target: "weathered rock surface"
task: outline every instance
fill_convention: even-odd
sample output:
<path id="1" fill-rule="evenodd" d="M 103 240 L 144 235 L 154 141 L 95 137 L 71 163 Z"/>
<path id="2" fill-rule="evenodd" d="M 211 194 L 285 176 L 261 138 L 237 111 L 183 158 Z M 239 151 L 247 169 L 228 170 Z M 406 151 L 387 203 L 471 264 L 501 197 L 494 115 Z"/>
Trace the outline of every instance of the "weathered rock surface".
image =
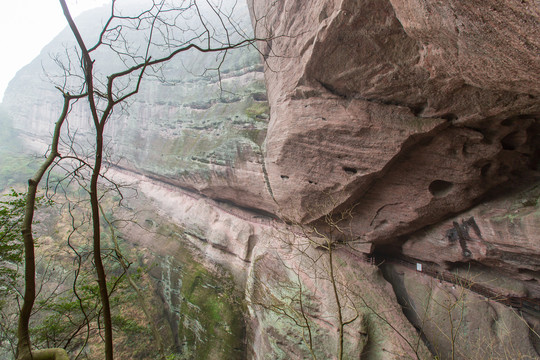
<path id="1" fill-rule="evenodd" d="M 525 1 L 510 3 L 494 0 L 475 3 L 405 0 L 363 1 L 335 0 L 272 2 L 252 0 L 250 4 L 254 26 L 259 35 L 272 38 L 260 44 L 266 67 L 265 75 L 271 111 L 271 119 L 266 139 L 265 158 L 269 186 L 281 212 L 286 218 L 332 230 L 334 221 L 340 221 L 343 231 L 341 239 L 366 252 L 373 251 L 387 259 L 417 260 L 434 267 L 432 276 L 449 270 L 467 272 L 484 292 L 508 299 L 538 299 L 540 246 L 537 190 L 540 148 L 539 52 L 540 8 L 538 2 Z M 527 324 L 518 318 L 505 322 L 511 312 L 501 304 L 485 307 L 480 300 L 468 305 L 467 312 L 483 314 L 494 322 L 496 330 L 489 330 L 489 322 L 474 328 L 475 317 L 467 314 L 464 335 L 458 357 L 468 358 L 476 343 L 488 346 L 483 335 L 498 343 L 491 353 L 474 354 L 479 358 L 498 357 L 510 347 L 515 357 L 538 356 L 538 341 L 520 343 L 519 337 L 528 337 L 534 321 Z M 434 325 L 424 325 L 409 315 L 410 320 L 424 332 L 433 353 L 449 359 L 452 355 L 449 345 L 442 339 L 449 331 L 440 308 Z M 434 286 L 414 287 L 415 273 L 408 272 L 411 297 L 428 297 Z M 524 193 L 503 195 L 518 185 L 529 189 Z M 506 338 L 503 327 L 516 334 Z M 539 317 L 532 301 L 532 318 Z"/>
<path id="2" fill-rule="evenodd" d="M 282 4 L 255 1 L 251 4 L 255 28 L 263 35 L 274 35 L 273 39 L 261 44 L 267 66 L 266 77 L 272 117 L 266 141 L 266 166 L 275 199 L 286 215 L 301 221 L 311 221 L 336 208 L 341 210 L 354 207 L 358 220 L 353 226 L 355 235 L 376 243 L 420 228 L 466 208 L 488 190 L 509 179 L 512 172 L 537 166 L 539 101 L 537 81 L 540 63 L 538 56 L 538 4 L 527 2 L 507 6 L 497 1 L 483 2 L 481 6 L 450 3 L 403 1 L 346 1 L 289 2 Z M 432 127 L 418 126 L 430 122 Z"/>
<path id="3" fill-rule="evenodd" d="M 268 192 L 264 176 L 261 146 L 265 137 L 269 112 L 259 54 L 254 48 L 244 48 L 230 53 L 221 65 L 221 84 L 217 73 L 205 70 L 217 67 L 216 58 L 193 51 L 184 53 L 162 69 L 166 83 L 150 76 L 145 79 L 138 94 L 121 109 L 117 108 L 106 128 L 108 161 L 126 168 L 158 177 L 176 185 L 216 198 L 233 202 L 240 206 L 272 210 L 273 201 Z M 62 95 L 54 86 L 63 80 L 61 69 L 57 63 L 74 44 L 73 35 L 66 29 L 43 49 L 39 57 L 19 71 L 8 87 L 2 105 L 12 118 L 14 129 L 23 137 L 30 151 L 45 152 L 54 123 L 61 112 Z M 86 103 L 78 102 L 69 117 L 70 134 L 81 143 L 93 143 L 93 136 L 91 116 Z M 76 20 L 84 35 L 94 36 L 95 27 L 108 12 L 106 7 L 85 13 Z M 110 55 L 106 57 L 97 53 L 95 65 L 96 74 L 110 74 L 119 70 L 119 61 Z M 239 25 L 250 27 L 247 6 L 238 6 L 236 15 L 243 21 Z"/>
<path id="4" fill-rule="evenodd" d="M 423 49 L 422 56 L 423 68 L 429 71 L 431 78 L 461 78 L 466 84 L 482 89 L 501 90 L 536 96 L 540 95 L 540 86 L 537 75 L 540 71 L 540 62 L 537 55 L 540 50 L 539 3 L 534 1 L 524 1 L 517 3 L 498 1 L 484 1 L 472 4 L 467 4 L 455 0 L 442 3 L 434 1 L 402 0 L 390 0 L 396 14 L 406 33 L 421 44 Z"/>
<path id="5" fill-rule="evenodd" d="M 399 359 L 408 358 L 429 358 L 429 352 L 397 304 L 392 288 L 382 277 L 376 266 L 368 263 L 359 263 L 358 253 L 339 250 L 333 254 L 333 276 L 329 272 L 329 257 L 310 243 L 314 238 L 307 236 L 298 228 L 289 226 L 281 222 L 204 198 L 196 197 L 192 194 L 158 181 L 126 172 L 115 172 L 110 174 L 121 183 L 127 182 L 139 190 L 138 200 L 128 200 L 130 207 L 146 210 L 137 215 L 140 224 L 144 224 L 146 236 L 136 236 L 142 229 L 133 225 L 122 231 L 132 237 L 135 245 L 161 257 L 156 263 L 160 271 L 152 270 L 158 278 L 167 315 L 173 330 L 186 310 L 181 306 L 190 300 L 182 296 L 189 287 L 189 276 L 182 272 L 191 270 L 177 260 L 188 247 L 195 248 L 203 265 L 213 269 L 222 267 L 232 274 L 237 287 L 245 291 L 248 359 L 277 359 L 310 358 L 312 352 L 319 358 L 329 359 L 337 357 L 339 345 L 339 308 L 345 321 L 343 354 L 345 359 L 357 357 Z M 196 342 L 198 349 L 213 343 L 209 342 L 212 330 L 204 328 L 208 324 L 201 323 L 201 339 Z M 239 352 L 220 352 L 234 358 L 243 358 Z M 334 281 L 340 305 L 335 300 Z M 188 338 L 185 346 L 193 346 Z M 175 333 L 181 342 L 181 334 Z M 189 312 L 188 317 L 197 319 Z M 412 347 L 407 341 L 417 344 Z"/>
<path id="6" fill-rule="evenodd" d="M 184 303 L 179 266 L 183 242 L 197 249 L 206 268 L 226 268 L 247 299 L 248 357 L 256 359 L 334 358 L 339 347 L 339 310 L 344 319 L 344 358 L 453 358 L 496 358 L 504 355 L 537 357 L 540 352 L 538 309 L 530 308 L 519 317 L 511 309 L 465 286 L 428 277 L 389 262 L 385 268 L 386 282 L 376 267 L 367 263 L 358 249 L 384 257 L 422 262 L 433 267 L 431 275 L 460 272 L 466 280 L 503 299 L 540 299 L 540 230 L 538 180 L 540 146 L 539 55 L 540 8 L 537 2 L 524 1 L 512 3 L 490 0 L 471 4 L 458 1 L 412 0 L 296 0 L 275 2 L 251 0 L 252 20 L 258 35 L 272 37 L 259 45 L 265 61 L 267 104 L 257 52 L 245 53 L 224 64 L 225 86 L 238 96 L 207 95 L 217 88 L 215 78 L 198 79 L 187 75 L 173 87 L 151 81 L 130 108 L 128 117 L 111 120 L 111 145 L 119 165 L 129 171 L 117 177 L 136 182 L 147 203 L 135 205 L 153 214 L 141 221 L 157 232 L 165 226 L 167 241 L 153 243 L 154 237 L 140 237 L 135 244 L 160 256 L 160 269 L 155 271 L 177 347 L 184 338 L 177 332 Z M 38 61 L 18 74 L 4 100 L 19 131 L 33 141 L 48 133 L 59 107 L 52 87 L 35 79 Z M 301 231 L 315 226 L 321 233 L 340 227 L 339 236 L 331 238 L 336 273 L 329 275 L 328 252 Z M 71 123 L 82 136 L 90 136 L 85 112 L 74 112 Z M 189 336 L 200 333 L 200 323 L 186 321 Z M 524 192 L 509 191 L 519 178 Z M 425 344 L 413 326 L 421 330 Z M 337 305 L 335 288 L 342 303 Z"/>
<path id="7" fill-rule="evenodd" d="M 492 281 L 486 281 L 486 286 L 496 289 L 499 294 L 519 297 L 540 298 L 540 222 L 540 187 L 538 183 L 532 187 L 490 202 L 481 204 L 467 211 L 407 237 L 402 246 L 403 255 L 438 264 L 443 268 L 458 263 L 472 263 L 473 272 L 491 267 L 495 269 L 497 277 L 507 281 L 513 277 L 522 281 L 514 281 L 514 285 L 522 289 L 512 291 L 501 289 Z"/>
<path id="8" fill-rule="evenodd" d="M 409 318 L 415 326 L 422 329 L 423 334 L 432 348 L 432 352 L 445 359 L 503 359 L 509 356 L 519 359 L 532 359 L 538 356 L 535 346 L 538 342 L 538 338 L 534 333 L 534 325 L 527 323 L 516 311 L 493 300 L 487 300 L 466 288 L 438 280 L 405 267 L 397 265 L 386 266 L 385 272 L 394 284 L 394 289 Z"/>
<path id="9" fill-rule="evenodd" d="M 417 358 L 426 359 L 430 357 L 429 351 L 419 339 L 419 335 L 406 322 L 392 292 L 376 267 L 372 265 L 359 263 L 357 258 L 346 252 L 335 253 L 333 259 L 335 273 L 332 278 L 328 272 L 329 260 L 320 250 L 303 248 L 306 252 L 301 257 L 299 252 L 283 246 L 281 251 L 256 248 L 250 273 L 247 295 L 251 306 L 250 334 L 253 352 L 251 359 L 301 359 L 312 358 L 312 353 L 318 358 L 328 359 L 339 358 L 339 317 L 335 294 L 339 297 L 341 314 L 344 324 L 343 359 L 364 358 L 375 358 L 394 359 Z M 294 243 L 301 246 L 307 240 L 297 237 Z M 337 290 L 334 294 L 332 279 L 336 282 Z M 314 263 L 310 260 L 314 258 L 319 258 Z"/>
<path id="10" fill-rule="evenodd" d="M 251 223 L 222 210 L 212 201 L 163 183 L 127 171 L 112 171 L 108 174 L 120 184 L 129 184 L 125 191 L 127 206 L 117 209 L 116 217 L 132 219 L 118 230 L 132 258 L 136 258 L 139 266 L 144 267 L 152 280 L 150 284 L 151 292 L 147 290 L 146 295 L 150 297 L 155 320 L 165 341 L 168 352 L 182 359 L 219 359 L 223 358 L 240 359 L 246 358 L 248 347 L 246 340 L 246 324 L 243 305 L 244 293 L 250 246 L 255 246 L 256 229 Z M 121 359 L 135 358 L 132 353 L 127 352 Z"/>

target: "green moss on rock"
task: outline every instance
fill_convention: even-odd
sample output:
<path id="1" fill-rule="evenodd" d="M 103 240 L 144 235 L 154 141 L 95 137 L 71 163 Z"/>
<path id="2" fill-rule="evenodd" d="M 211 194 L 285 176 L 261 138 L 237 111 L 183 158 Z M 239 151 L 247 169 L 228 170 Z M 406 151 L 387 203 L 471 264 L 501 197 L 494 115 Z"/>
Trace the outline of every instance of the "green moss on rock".
<path id="1" fill-rule="evenodd" d="M 182 349 L 181 359 L 244 359 L 246 350 L 245 337 L 245 326 L 242 302 L 242 294 L 236 287 L 231 276 L 223 269 L 214 270 L 210 271 L 192 257 L 184 256 L 182 260 L 181 282 L 182 286 L 180 291 L 181 301 L 178 328 L 178 334 Z"/>
<path id="2" fill-rule="evenodd" d="M 253 103 L 250 107 L 246 108 L 245 113 L 247 116 L 253 119 L 263 118 L 267 118 L 269 113 L 269 106 L 267 102 L 259 102 L 257 103 Z"/>

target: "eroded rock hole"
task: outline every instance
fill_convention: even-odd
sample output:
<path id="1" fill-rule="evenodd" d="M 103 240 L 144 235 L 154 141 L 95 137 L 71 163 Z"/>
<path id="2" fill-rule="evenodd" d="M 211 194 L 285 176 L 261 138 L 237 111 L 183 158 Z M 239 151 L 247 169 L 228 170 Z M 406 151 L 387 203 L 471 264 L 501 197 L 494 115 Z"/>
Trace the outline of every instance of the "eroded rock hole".
<path id="1" fill-rule="evenodd" d="M 434 137 L 432 136 L 428 136 L 430 137 L 426 137 L 418 141 L 417 146 L 421 147 L 425 147 L 431 144 L 433 140 Z"/>
<path id="2" fill-rule="evenodd" d="M 526 138 L 526 134 L 522 133 L 524 132 L 515 131 L 507 135 L 502 139 L 501 140 L 501 144 L 504 150 L 514 150 L 525 143 L 527 139 Z"/>
<path id="3" fill-rule="evenodd" d="M 507 126 L 505 127 L 513 126 L 513 125 L 515 122 L 515 118 L 510 118 L 503 120 L 501 123 L 502 126 Z"/>
<path id="4" fill-rule="evenodd" d="M 322 10 L 319 15 L 319 22 L 321 22 L 327 18 L 328 18 L 328 16 L 326 6 L 322 9 Z"/>
<path id="5" fill-rule="evenodd" d="M 420 116 L 425 110 L 427 106 L 427 102 L 422 102 L 424 103 L 418 103 L 411 106 L 409 108 L 413 114 L 413 115 L 418 116 Z M 397 105 L 396 103 L 395 105 Z"/>
<path id="6" fill-rule="evenodd" d="M 453 187 L 453 183 L 447 181 L 441 180 L 436 180 L 430 183 L 429 188 L 428 188 L 431 194 L 435 197 L 442 197 L 446 195 L 451 191 Z"/>
<path id="7" fill-rule="evenodd" d="M 532 116 L 528 114 L 523 114 L 525 115 L 520 115 L 513 117 L 505 119 L 500 123 L 503 126 L 510 127 L 516 125 L 517 122 L 524 124 L 531 122 L 534 122 L 535 120 L 534 116 Z"/>
<path id="8" fill-rule="evenodd" d="M 497 133 L 494 132 L 487 129 L 472 129 L 470 130 L 474 130 L 482 134 L 483 138 L 481 142 L 484 144 L 490 145 L 493 144 L 493 139 L 496 138 L 497 134 Z"/>
<path id="9" fill-rule="evenodd" d="M 350 167 L 343 167 L 343 169 L 347 174 L 352 175 L 356 174 L 357 173 L 357 169 Z"/>
<path id="10" fill-rule="evenodd" d="M 450 122 L 454 121 L 458 119 L 458 116 L 456 114 L 452 113 L 449 113 L 439 116 L 443 119 Z"/>
<path id="11" fill-rule="evenodd" d="M 484 165 L 483 165 L 480 170 L 481 176 L 484 177 L 488 176 L 490 170 L 492 165 L 490 164 L 492 163 L 488 163 Z"/>

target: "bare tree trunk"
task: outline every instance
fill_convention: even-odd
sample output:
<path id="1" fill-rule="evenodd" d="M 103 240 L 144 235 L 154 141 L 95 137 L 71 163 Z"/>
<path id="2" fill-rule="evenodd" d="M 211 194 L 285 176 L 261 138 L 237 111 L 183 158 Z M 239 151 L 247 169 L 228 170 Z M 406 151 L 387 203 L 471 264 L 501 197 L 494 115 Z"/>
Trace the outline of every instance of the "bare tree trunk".
<path id="1" fill-rule="evenodd" d="M 92 115 L 96 132 L 96 143 L 94 163 L 90 185 L 90 197 L 92 217 L 93 237 L 93 259 L 97 274 L 103 317 L 105 336 L 105 356 L 106 360 L 113 360 L 113 347 L 112 324 L 108 290 L 105 270 L 103 265 L 101 253 L 101 236 L 99 207 L 98 186 L 102 162 L 103 148 L 103 134 L 105 122 L 108 118 L 114 104 L 109 93 L 109 103 L 106 109 L 101 116 L 98 115 L 97 108 L 94 97 L 93 68 L 93 63 L 88 50 L 64 0 L 59 0 L 61 4 L 65 17 L 77 41 L 79 47 L 82 53 L 82 63 L 90 110 Z"/>
<path id="2" fill-rule="evenodd" d="M 96 148 L 95 159 L 90 186 L 90 195 L 92 216 L 93 232 L 93 257 L 97 275 L 101 302 L 104 325 L 105 337 L 105 354 L 107 360 L 113 360 L 112 324 L 109 297 L 105 270 L 103 265 L 101 253 L 101 235 L 98 190 L 98 181 L 100 174 L 102 161 L 103 147 L 103 127 L 98 125 L 96 139 Z"/>
<path id="3" fill-rule="evenodd" d="M 18 341 L 17 348 L 17 359 L 23 360 L 32 359 L 29 329 L 29 322 L 36 295 L 35 278 L 35 264 L 34 241 L 32 231 L 32 226 L 34 215 L 36 196 L 39 184 L 44 175 L 59 155 L 58 146 L 62 125 L 67 117 L 71 100 L 82 97 L 85 95 L 73 96 L 64 93 L 64 103 L 62 112 L 55 126 L 50 152 L 46 159 L 35 174 L 28 182 L 28 191 L 26 197 L 26 205 L 22 228 L 25 257 L 25 289 L 23 303 L 20 312 L 17 334 Z"/>

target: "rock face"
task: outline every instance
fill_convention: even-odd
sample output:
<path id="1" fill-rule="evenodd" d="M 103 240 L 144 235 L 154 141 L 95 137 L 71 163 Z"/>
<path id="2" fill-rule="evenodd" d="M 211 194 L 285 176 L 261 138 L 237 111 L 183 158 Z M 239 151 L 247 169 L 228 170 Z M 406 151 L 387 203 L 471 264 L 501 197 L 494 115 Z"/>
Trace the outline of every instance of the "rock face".
<path id="1" fill-rule="evenodd" d="M 423 67 L 430 72 L 430 77 L 457 78 L 469 85 L 479 88 L 497 91 L 507 91 L 519 94 L 527 94 L 537 97 L 540 93 L 540 86 L 537 81 L 540 65 L 537 54 L 540 47 L 538 20 L 539 10 L 538 4 L 532 0 L 513 4 L 499 1 L 486 1 L 472 5 L 456 1 L 448 1 L 443 4 L 435 1 L 410 1 L 390 0 L 396 15 L 408 35 L 422 45 L 423 51 L 422 55 Z"/>
<path id="2" fill-rule="evenodd" d="M 507 281 L 513 277 L 520 280 L 514 284 L 522 284 L 519 291 L 511 291 L 498 288 L 499 293 L 509 296 L 540 298 L 540 254 L 538 248 L 538 235 L 540 231 L 540 216 L 539 209 L 540 189 L 537 185 L 525 190 L 517 191 L 493 201 L 480 204 L 470 210 L 410 235 L 402 246 L 403 255 L 430 262 L 435 262 L 444 267 L 448 264 L 469 263 L 468 267 L 473 271 L 483 272 L 480 270 L 492 267 L 499 279 Z M 497 289 L 497 285 L 487 280 L 485 285 Z"/>
<path id="3" fill-rule="evenodd" d="M 436 2 L 376 1 L 318 1 L 307 4 L 297 1 L 278 4 L 255 1 L 252 5 L 254 24 L 261 36 L 272 35 L 272 39 L 261 45 L 268 70 L 266 76 L 272 118 L 266 142 L 266 165 L 273 194 L 284 213 L 300 221 L 312 221 L 334 209 L 353 208 L 359 220 L 353 225 L 355 235 L 378 244 L 435 222 L 447 215 L 465 209 L 488 190 L 508 180 L 512 172 L 537 167 L 539 101 L 537 80 L 540 64 L 538 56 L 538 5 L 526 2 L 513 6 L 494 1 L 475 6 L 452 2 L 442 5 Z"/>
<path id="4" fill-rule="evenodd" d="M 194 347 L 189 337 L 175 334 L 186 348 L 204 349 L 219 346 L 219 351 L 207 356 L 199 350 L 197 358 L 211 359 L 226 358 L 273 359 L 310 358 L 313 354 L 318 358 L 335 358 L 340 347 L 339 316 L 343 317 L 343 342 L 342 351 L 345 359 L 358 357 L 399 359 L 408 358 L 429 358 L 429 352 L 401 311 L 391 287 L 376 266 L 359 261 L 361 254 L 354 252 L 335 252 L 331 261 L 325 252 L 310 244 L 317 238 L 305 228 L 293 226 L 185 192 L 168 184 L 128 173 L 115 171 L 111 175 L 121 183 L 127 181 L 138 189 L 139 197 L 131 202 L 129 207 L 146 210 L 135 215 L 140 224 L 153 223 L 153 227 L 144 231 L 151 236 L 136 236 L 142 229 L 134 225 L 123 230 L 126 237 L 131 238 L 137 248 L 166 259 L 156 264 L 160 271 L 152 270 L 163 290 L 164 308 L 174 333 L 175 326 L 189 333 L 195 326 L 181 326 L 182 318 L 201 322 Z M 245 290 L 243 303 L 247 309 L 246 317 L 247 335 L 243 345 L 237 340 L 233 351 L 229 348 L 231 339 L 213 339 L 212 336 L 224 336 L 222 328 L 234 323 L 229 315 L 235 308 L 229 305 L 220 308 L 223 320 L 210 324 L 217 329 L 207 329 L 200 319 L 204 312 L 186 313 L 186 302 L 192 308 L 200 306 L 201 299 L 192 299 L 182 296 L 190 286 L 190 273 L 184 273 L 182 261 L 188 248 L 199 254 L 201 263 L 213 270 L 222 268 L 232 274 L 237 289 Z M 222 290 L 218 301 L 230 300 L 228 278 L 222 277 L 220 286 L 205 279 L 204 288 Z M 168 236 L 162 236 L 165 229 L 176 229 Z M 231 328 L 230 334 L 239 335 L 238 329 Z M 327 271 L 332 263 L 334 276 Z M 210 297 L 204 304 L 216 301 Z M 247 354 L 242 355 L 240 351 L 246 348 Z M 190 352 L 182 354 L 188 359 Z"/>
<path id="5" fill-rule="evenodd" d="M 335 0 L 271 2 L 251 0 L 252 21 L 259 37 L 269 39 L 260 43 L 266 67 L 265 75 L 271 111 L 271 119 L 266 139 L 265 160 L 269 184 L 281 214 L 294 222 L 308 223 L 330 230 L 340 221 L 343 232 L 339 239 L 359 249 L 381 255 L 384 260 L 416 261 L 433 269 L 430 275 L 445 277 L 455 285 L 462 280 L 449 279 L 447 271 L 460 271 L 476 277 L 467 284 L 481 293 L 531 300 L 533 317 L 538 317 L 539 279 L 538 255 L 539 236 L 538 198 L 540 139 L 540 107 L 538 78 L 540 74 L 540 8 L 538 2 L 524 1 L 512 4 L 495 0 L 475 3 L 404 0 L 363 1 Z M 472 342 L 486 340 L 472 330 L 470 342 L 454 353 L 433 329 L 409 315 L 410 320 L 425 332 L 431 351 L 445 357 L 467 358 Z M 429 300 L 442 301 L 440 297 L 425 294 L 434 287 L 415 288 L 415 271 L 405 270 L 409 279 L 404 291 Z M 485 313 L 487 318 L 506 318 L 498 304 L 488 311 L 470 301 L 461 308 L 467 313 Z M 537 356 L 538 341 L 516 350 L 516 356 Z M 510 344 L 502 340 L 493 354 L 477 354 L 480 358 L 500 355 Z M 402 281 L 397 276 L 388 276 L 397 292 Z M 441 329 L 449 330 L 440 315 L 433 315 Z M 423 303 L 416 311 L 436 311 Z M 516 332 L 529 337 L 526 326 Z M 467 324 L 475 322 L 474 317 L 464 317 Z M 531 330 L 537 321 L 528 319 Z"/>
<path id="6" fill-rule="evenodd" d="M 513 357 L 521 359 L 537 358 L 538 354 L 535 344 L 537 338 L 534 334 L 535 329 L 521 318 L 515 315 L 514 310 L 495 301 L 488 300 L 467 288 L 449 284 L 399 265 L 385 265 L 385 272 L 390 280 L 394 283 L 394 289 L 409 318 L 417 328 L 421 328 L 430 346 L 433 353 L 445 359 L 503 359 L 511 353 Z"/>
<path id="7" fill-rule="evenodd" d="M 251 19 L 260 42 L 264 71 L 256 51 L 237 54 L 223 65 L 224 84 L 235 96 L 216 95 L 216 78 L 197 78 L 185 73 L 174 87 L 151 81 L 130 108 L 128 116 L 112 119 L 109 134 L 118 165 L 110 174 L 135 186 L 144 198 L 131 207 L 153 215 L 139 220 L 154 231 L 167 228 L 166 240 L 137 238 L 133 243 L 160 258 L 155 274 L 177 349 L 185 339 L 247 333 L 242 341 L 211 342 L 191 351 L 205 358 L 217 358 L 213 348 L 225 346 L 231 357 L 261 359 L 322 358 L 402 359 L 533 358 L 540 355 L 540 178 L 539 174 L 540 136 L 540 6 L 534 1 L 509 2 L 490 0 L 476 2 L 421 0 L 301 0 L 279 1 L 249 0 Z M 59 106 L 52 97 L 53 88 L 35 79 L 37 60 L 11 83 L 4 102 L 20 133 L 34 141 L 50 130 L 44 118 L 54 119 Z M 211 308 L 210 289 L 231 273 L 235 297 L 242 290 L 245 324 L 236 320 L 240 307 L 233 296 L 225 321 L 180 316 L 197 302 Z M 187 299 L 190 286 L 181 286 L 181 243 L 195 249 L 204 268 L 227 269 L 219 280 L 205 282 L 193 300 Z M 85 112 L 74 113 L 72 125 L 88 136 Z M 202 323 L 219 328 L 217 333 L 201 330 Z M 203 58 L 194 57 L 189 62 L 205 65 Z M 193 263 L 185 268 L 207 273 Z M 226 291 L 217 294 L 230 299 Z"/>
<path id="8" fill-rule="evenodd" d="M 110 162 L 131 170 L 151 175 L 182 187 L 246 207 L 271 209 L 272 200 L 265 184 L 261 146 L 265 137 L 269 112 L 262 70 L 257 50 L 250 48 L 243 48 L 230 53 L 221 65 L 221 84 L 217 73 L 205 70 L 217 67 L 216 58 L 192 51 L 182 54 L 162 70 L 167 83 L 149 75 L 143 82 L 139 93 L 121 109 L 116 110 L 106 129 L 108 158 Z M 47 142 L 62 105 L 62 96 L 55 86 L 63 74 L 54 59 L 61 59 L 74 44 L 74 36 L 66 29 L 43 49 L 39 57 L 18 72 L 8 88 L 2 104 L 13 120 L 13 127 L 25 138 L 27 146 L 33 144 L 32 149 L 38 148 L 40 153 L 45 151 Z M 91 117 L 86 104 L 78 103 L 70 116 L 70 132 L 82 143 L 93 143 Z M 109 15 L 106 7 L 83 14 L 77 20 L 82 33 L 90 38 L 101 18 Z M 118 70 L 119 61 L 98 54 L 96 56 L 96 73 L 111 74 Z M 236 15 L 242 20 L 239 25 L 249 27 L 248 8 L 238 6 Z"/>

